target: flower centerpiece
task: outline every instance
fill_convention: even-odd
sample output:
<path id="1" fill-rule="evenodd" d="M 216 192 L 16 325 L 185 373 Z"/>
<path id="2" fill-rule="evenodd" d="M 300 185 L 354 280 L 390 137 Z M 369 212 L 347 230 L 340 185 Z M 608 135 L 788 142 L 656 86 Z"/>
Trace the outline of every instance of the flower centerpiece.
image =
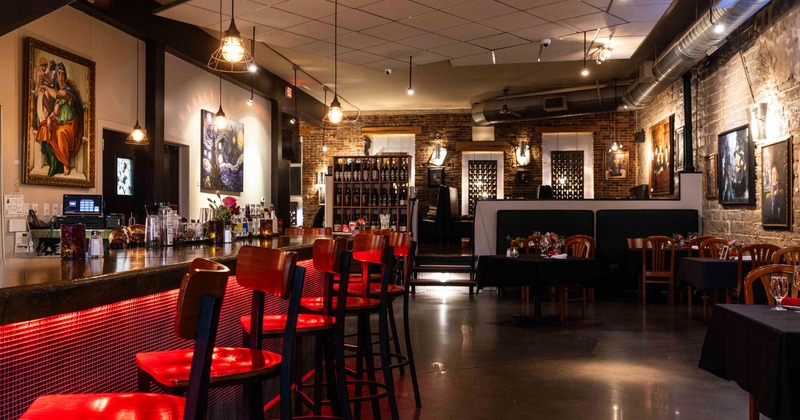
<path id="1" fill-rule="evenodd" d="M 208 198 L 209 205 L 213 212 L 214 219 L 208 221 L 208 237 L 216 244 L 223 243 L 224 239 L 224 233 L 225 227 L 230 225 L 234 215 L 238 215 L 240 211 L 240 207 L 238 206 L 235 198 L 230 196 L 222 198 L 218 192 L 216 195 L 219 200 L 220 204 L 215 200 Z"/>
<path id="2" fill-rule="evenodd" d="M 554 232 L 547 232 L 543 235 L 543 239 L 546 238 L 545 244 L 546 244 L 545 248 L 553 249 L 551 253 L 548 249 L 545 249 L 541 252 L 548 254 L 559 254 L 561 249 L 563 245 L 564 240 L 558 234 Z"/>
<path id="3" fill-rule="evenodd" d="M 734 239 L 732 239 L 728 241 L 729 252 L 728 255 L 730 257 L 736 257 L 740 253 L 741 249 L 745 247 L 746 245 L 745 241 Z"/>
<path id="4" fill-rule="evenodd" d="M 509 234 L 506 238 L 509 242 L 509 249 L 507 253 L 511 256 L 515 257 L 519 255 L 519 248 L 524 247 L 525 238 L 519 237 L 512 238 Z"/>

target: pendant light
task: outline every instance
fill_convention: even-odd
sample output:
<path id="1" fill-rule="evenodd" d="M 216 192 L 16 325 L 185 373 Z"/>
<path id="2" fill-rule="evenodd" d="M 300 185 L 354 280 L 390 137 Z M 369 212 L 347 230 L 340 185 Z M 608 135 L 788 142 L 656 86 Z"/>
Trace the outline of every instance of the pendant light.
<path id="1" fill-rule="evenodd" d="M 334 28 L 334 97 L 327 114 L 327 118 L 330 123 L 336 125 L 342 121 L 344 117 L 340 102 L 339 102 L 337 93 L 338 85 L 338 0 L 335 0 Z"/>
<path id="2" fill-rule="evenodd" d="M 409 84 L 407 92 L 408 95 L 411 96 L 414 94 L 414 90 L 412 86 L 412 56 L 409 56 Z"/>
<path id="3" fill-rule="evenodd" d="M 135 124 L 130 134 L 126 140 L 126 144 L 143 145 L 149 145 L 149 140 L 144 129 L 142 129 L 139 123 L 139 40 L 136 39 L 136 113 L 137 115 Z"/>
<path id="4" fill-rule="evenodd" d="M 244 46 L 244 42 L 235 24 L 234 0 L 231 0 L 231 19 L 229 27 L 223 34 L 222 31 L 222 0 L 220 0 L 220 33 L 222 34 L 219 47 L 211 56 L 208 63 L 208 68 L 222 72 L 241 73 L 255 70 L 255 66 L 252 55 L 248 52 Z"/>
<path id="5" fill-rule="evenodd" d="M 222 102 L 222 80 L 220 76 L 219 81 L 219 100 L 220 104 L 219 109 L 214 118 L 214 132 L 217 134 L 225 134 L 231 131 L 231 127 L 223 110 L 221 102 Z"/>
<path id="6" fill-rule="evenodd" d="M 587 56 L 586 47 L 587 40 L 586 36 L 586 32 L 584 30 L 583 34 L 584 40 L 583 53 L 583 68 L 580 74 L 584 77 L 588 76 L 589 72 L 586 63 L 586 54 Z"/>

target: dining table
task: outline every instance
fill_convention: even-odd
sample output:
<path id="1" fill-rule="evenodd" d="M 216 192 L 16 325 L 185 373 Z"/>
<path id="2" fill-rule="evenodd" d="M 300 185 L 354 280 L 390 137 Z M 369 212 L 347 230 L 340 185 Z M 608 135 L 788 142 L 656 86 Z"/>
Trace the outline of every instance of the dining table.
<path id="1" fill-rule="evenodd" d="M 715 307 L 703 344 L 699 363 L 699 367 L 721 378 L 734 381 L 744 390 L 750 394 L 750 418 L 757 418 L 759 412 L 775 420 L 800 418 L 800 332 L 800 313 L 792 310 L 776 311 L 765 305 L 720 304 Z"/>
<path id="2" fill-rule="evenodd" d="M 583 286 L 592 287 L 596 285 L 601 275 L 600 267 L 596 259 L 569 256 L 557 257 L 534 254 L 521 254 L 517 257 L 509 257 L 501 255 L 483 255 L 479 257 L 476 275 L 476 279 L 478 290 L 487 287 L 522 287 L 529 286 L 534 300 L 534 318 L 541 319 L 541 301 L 542 291 L 554 286 L 565 284 L 577 284 Z"/>
<path id="3" fill-rule="evenodd" d="M 736 289 L 738 286 L 738 261 L 735 259 L 725 259 L 701 257 L 688 257 L 681 260 L 681 264 L 678 269 L 676 279 L 680 283 L 684 283 L 692 286 L 697 290 L 707 290 Z M 743 273 L 750 272 L 751 260 L 743 260 Z"/>

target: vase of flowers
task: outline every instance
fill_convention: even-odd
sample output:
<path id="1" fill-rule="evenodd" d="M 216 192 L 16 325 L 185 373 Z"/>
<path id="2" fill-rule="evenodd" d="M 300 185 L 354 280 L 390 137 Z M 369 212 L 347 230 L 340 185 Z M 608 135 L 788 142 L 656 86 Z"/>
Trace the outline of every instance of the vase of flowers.
<path id="1" fill-rule="evenodd" d="M 515 258 L 519 256 L 519 248 L 523 246 L 525 239 L 521 237 L 511 238 L 510 235 L 505 239 L 509 240 L 509 248 L 507 251 L 507 256 Z"/>
<path id="2" fill-rule="evenodd" d="M 216 195 L 220 204 L 215 200 L 208 198 L 208 201 L 213 213 L 213 219 L 208 221 L 208 236 L 214 244 L 221 244 L 224 240 L 224 233 L 227 226 L 230 230 L 233 216 L 239 214 L 240 209 L 235 198 L 231 196 L 227 196 L 223 199 L 218 192 Z"/>

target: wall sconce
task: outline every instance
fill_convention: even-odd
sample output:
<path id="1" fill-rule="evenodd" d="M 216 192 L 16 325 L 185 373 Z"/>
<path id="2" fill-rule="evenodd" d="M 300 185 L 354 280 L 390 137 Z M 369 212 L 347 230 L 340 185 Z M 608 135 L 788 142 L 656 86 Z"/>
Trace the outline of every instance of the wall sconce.
<path id="1" fill-rule="evenodd" d="M 447 154 L 447 149 L 440 144 L 436 144 L 429 160 L 429 164 L 436 166 L 443 166 L 443 163 Z"/>
<path id="2" fill-rule="evenodd" d="M 516 161 L 518 166 L 525 166 L 529 164 L 531 160 L 531 156 L 530 149 L 528 142 L 523 140 L 514 150 L 515 152 Z"/>

